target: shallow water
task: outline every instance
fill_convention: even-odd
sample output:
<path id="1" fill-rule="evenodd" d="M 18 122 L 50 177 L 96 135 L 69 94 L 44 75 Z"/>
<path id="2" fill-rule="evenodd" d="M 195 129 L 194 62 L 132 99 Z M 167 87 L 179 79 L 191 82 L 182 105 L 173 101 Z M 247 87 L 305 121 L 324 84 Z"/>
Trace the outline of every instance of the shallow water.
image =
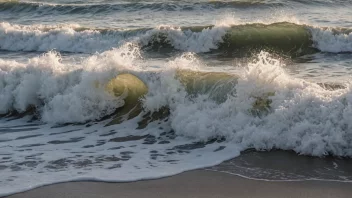
<path id="1" fill-rule="evenodd" d="M 285 151 L 273 151 L 265 152 L 267 151 L 257 152 L 251 149 L 243 152 L 240 156 L 224 162 L 217 166 L 207 168 L 207 170 L 223 172 L 236 175 L 250 179 L 270 181 L 297 181 L 316 180 L 329 181 L 350 182 L 352 174 L 351 165 L 351 158 L 338 158 L 330 156 L 322 158 L 307 156 L 300 156 L 293 152 Z"/>
<path id="2" fill-rule="evenodd" d="M 164 0 L 142 1 L 98 0 L 94 1 L 54 0 L 38 1 L 0 1 L 0 169 L 2 176 L 0 183 L 0 195 L 5 195 L 52 183 L 81 180 L 115 181 L 120 182 L 163 177 L 193 169 L 209 167 L 220 164 L 209 169 L 256 179 L 273 180 L 334 180 L 347 182 L 351 180 L 350 161 L 352 154 L 352 100 L 351 89 L 352 59 L 352 3 L 348 1 L 317 0 L 313 1 L 288 0 L 238 1 L 178 1 Z M 245 152 L 249 149 L 271 152 Z M 132 74 L 125 78 L 121 78 L 125 73 Z"/>

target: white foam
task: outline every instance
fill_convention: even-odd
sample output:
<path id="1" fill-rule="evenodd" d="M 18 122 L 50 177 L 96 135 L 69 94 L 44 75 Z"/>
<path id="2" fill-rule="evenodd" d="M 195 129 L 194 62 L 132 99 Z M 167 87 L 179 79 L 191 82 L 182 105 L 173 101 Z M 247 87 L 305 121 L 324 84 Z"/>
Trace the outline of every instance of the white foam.
<path id="1" fill-rule="evenodd" d="M 110 34 L 103 34 L 96 30 L 92 30 L 76 31 L 77 25 L 42 26 L 41 25 L 25 26 L 7 23 L 3 21 L 0 25 L 0 49 L 11 51 L 41 51 L 43 52 L 51 50 L 70 52 L 74 52 L 93 53 L 97 51 L 101 52 L 119 46 L 119 42 L 124 39 L 124 35 L 117 31 L 114 31 Z"/>
<path id="2" fill-rule="evenodd" d="M 42 116 L 42 120 L 46 122 L 60 123 L 71 122 L 85 122 L 83 121 L 98 119 L 105 115 L 111 114 L 115 109 L 123 104 L 123 102 L 105 92 L 103 88 L 97 85 L 106 83 L 106 81 L 114 77 L 120 72 L 127 69 L 133 70 L 133 61 L 139 49 L 127 44 L 120 48 L 98 55 L 91 56 L 79 64 L 63 64 L 60 60 L 60 56 L 54 52 L 50 52 L 40 57 L 29 59 L 27 63 L 20 63 L 13 61 L 0 60 L 0 98 L 2 102 L 0 106 L 0 113 L 6 113 L 13 110 L 20 112 L 24 112 L 31 106 L 37 107 Z"/>
<path id="3" fill-rule="evenodd" d="M 146 99 L 146 109 L 151 104 L 163 104 L 166 100 L 171 109 L 171 126 L 178 135 L 190 137 L 199 140 L 205 140 L 209 138 L 223 136 L 244 148 L 269 149 L 277 148 L 287 150 L 293 150 L 299 153 L 317 156 L 325 155 L 329 153 L 340 156 L 352 156 L 351 148 L 349 131 L 349 124 L 352 114 L 352 104 L 351 89 L 349 85 L 345 89 L 330 91 L 324 89 L 318 85 L 304 80 L 294 78 L 285 72 L 280 61 L 273 59 L 266 53 L 261 53 L 257 62 L 249 64 L 240 76 L 234 93 L 230 93 L 226 102 L 219 104 L 215 101 L 209 100 L 207 95 L 200 95 L 195 98 L 185 99 L 182 88 L 169 88 L 177 85 L 168 77 L 160 83 L 159 87 L 154 86 L 154 91 Z M 257 116 L 252 115 L 251 110 L 257 97 L 262 97 L 266 93 L 275 93 L 274 96 L 269 97 L 272 101 L 270 114 Z M 164 75 L 170 75 L 169 71 Z"/>
<path id="4" fill-rule="evenodd" d="M 345 52 L 352 52 L 352 33 L 334 33 L 333 29 L 329 28 L 321 28 L 315 27 L 317 28 L 312 27 L 314 28 L 310 28 L 310 29 L 314 43 L 314 47 L 315 47 L 324 52 L 330 52 L 334 53 Z"/>
<path id="5" fill-rule="evenodd" d="M 38 25 L 24 26 L 2 22 L 0 25 L 0 49 L 11 51 L 40 51 L 44 52 L 50 50 L 69 52 L 80 52 L 87 53 L 102 52 L 121 45 L 128 39 L 146 45 L 156 36 L 162 34 L 166 34 L 167 38 L 176 49 L 187 51 L 202 52 L 206 52 L 217 48 L 217 44 L 222 41 L 222 38 L 226 33 L 227 28 L 221 26 L 213 28 L 207 28 L 199 32 L 193 32 L 189 30 L 183 32 L 179 27 L 165 26 L 161 26 L 149 31 L 144 34 L 140 34 L 136 31 L 136 35 L 130 35 L 123 31 L 111 30 L 111 33 L 104 33 L 104 34 L 97 30 L 89 30 L 77 31 L 78 25 L 69 25 L 47 26 Z"/>
<path id="6" fill-rule="evenodd" d="M 194 52 L 198 53 L 207 52 L 218 48 L 218 44 L 222 42 L 224 37 L 231 26 L 258 23 L 267 24 L 271 24 L 279 22 L 290 22 L 298 25 L 303 24 L 294 17 L 277 17 L 281 15 L 275 14 L 272 18 L 247 21 L 238 20 L 233 16 L 228 16 L 220 20 L 215 21 L 215 27 L 205 28 L 198 32 L 194 32 L 189 29 L 183 30 L 179 27 L 165 25 L 161 25 L 149 31 L 137 31 L 127 32 L 129 31 L 108 30 L 104 33 L 98 30 L 91 29 L 78 31 L 80 26 L 76 24 L 50 26 L 36 25 L 27 26 L 12 24 L 4 22 L 0 23 L 0 49 L 11 51 L 47 51 L 52 50 L 68 52 L 75 52 L 88 53 L 101 52 L 112 49 L 114 47 L 118 47 L 128 42 L 134 42 L 142 47 L 159 40 L 163 37 L 176 49 L 187 52 Z M 335 53 L 342 52 L 352 52 L 352 33 L 334 33 L 333 29 L 307 26 L 311 33 L 313 42 L 315 47 L 324 52 L 331 52 Z"/>
<path id="7" fill-rule="evenodd" d="M 352 116 L 352 102 L 351 85 L 347 84 L 347 88 L 333 91 L 326 90 L 314 83 L 292 77 L 285 72 L 285 64 L 264 52 L 260 53 L 254 62 L 246 64 L 238 75 L 238 82 L 234 89 L 230 89 L 226 101 L 222 103 L 212 100 L 205 94 L 189 97 L 175 75 L 178 69 L 202 70 L 204 66 L 194 53 L 189 53 L 170 61 L 165 65 L 161 65 L 158 72 L 152 72 L 138 62 L 138 48 L 129 45 L 124 47 L 89 57 L 80 64 L 70 65 L 61 63 L 58 55 L 51 52 L 44 56 L 32 59 L 27 63 L 1 60 L 1 95 L 7 102 L 1 108 L 21 108 L 31 103 L 45 101 L 45 106 L 42 111 L 46 121 L 62 122 L 76 120 L 81 121 L 105 114 L 111 107 L 115 107 L 119 103 L 94 87 L 94 81 L 102 82 L 124 71 L 133 72 L 149 86 L 149 93 L 143 101 L 145 109 L 153 111 L 163 106 L 170 107 L 170 117 L 165 120 L 159 120 L 140 130 L 136 130 L 142 115 L 118 125 L 103 127 L 109 120 L 87 127 L 83 126 L 70 126 L 55 128 L 50 124 L 22 127 L 20 132 L 0 134 L 0 154 L 11 158 L 3 163 L 1 196 L 51 183 L 78 180 L 115 181 L 131 181 L 164 177 L 188 170 L 215 165 L 239 154 L 239 152 L 248 148 L 293 150 L 299 153 L 316 156 L 331 154 L 338 156 L 352 156 L 352 144 L 350 120 Z M 119 142 L 112 139 L 132 135 L 152 135 L 158 137 L 161 133 L 175 131 L 176 138 L 163 136 L 154 143 L 143 144 L 143 140 Z M 270 110 L 267 114 L 253 115 L 251 110 L 257 97 L 261 97 L 268 92 L 272 92 Z M 2 129 L 17 129 L 26 123 L 26 119 L 9 121 L 0 120 Z M 226 142 L 216 142 L 205 145 L 198 144 L 191 149 L 187 149 L 193 142 L 206 141 L 215 137 L 226 137 Z M 163 139 L 170 143 L 159 144 Z"/>
<path id="8" fill-rule="evenodd" d="M 145 109 L 153 111 L 167 105 L 171 110 L 170 126 L 179 135 L 204 140 L 214 137 L 224 136 L 245 148 L 254 147 L 260 149 L 267 149 L 278 148 L 288 150 L 294 150 L 300 153 L 319 156 L 329 153 L 340 156 L 348 156 L 352 155 L 349 149 L 349 121 L 352 115 L 351 100 L 351 89 L 349 83 L 346 88 L 333 91 L 326 90 L 316 84 L 290 76 L 285 72 L 282 61 L 271 58 L 268 53 L 261 53 L 256 62 L 248 64 L 240 75 L 235 89 L 230 89 L 226 101 L 220 104 L 205 94 L 200 94 L 196 97 L 188 97 L 184 87 L 175 77 L 176 69 L 188 69 L 201 70 L 202 64 L 192 53 L 188 53 L 176 59 L 161 67 L 161 71 L 150 76 L 147 68 L 138 71 L 133 53 L 128 57 L 121 57 L 122 52 L 126 52 L 126 48 L 121 48 L 98 55 L 92 56 L 78 65 L 63 65 L 55 53 L 49 53 L 44 56 L 32 59 L 26 64 L 22 64 L 12 61 L 2 61 L 0 65 L 2 78 L 1 82 L 2 90 L 0 95 L 3 102 L 1 108 L 2 114 L 13 109 L 22 112 L 31 105 L 39 106 L 44 103 L 41 109 L 43 121 L 59 123 L 72 122 L 82 122 L 99 118 L 110 113 L 122 103 L 95 86 L 94 82 L 103 82 L 112 78 L 122 71 L 134 72 L 143 79 L 149 88 L 149 93 L 143 101 Z M 268 98 L 272 99 L 271 109 L 268 115 L 255 116 L 250 112 L 257 97 L 262 97 L 267 93 L 276 93 Z"/>
<path id="9" fill-rule="evenodd" d="M 266 18 L 262 18 L 254 20 L 252 18 L 250 21 L 246 20 L 239 20 L 239 18 L 234 15 L 226 15 L 219 19 L 214 21 L 215 26 L 210 28 L 205 28 L 199 32 L 193 32 L 188 29 L 183 30 L 179 27 L 167 26 L 160 26 L 153 30 L 147 32 L 146 35 L 140 36 L 140 41 L 143 45 L 147 45 L 155 35 L 163 34 L 166 35 L 167 39 L 174 48 L 182 51 L 189 52 L 201 53 L 208 52 L 212 50 L 217 49 L 219 43 L 223 42 L 223 38 L 231 27 L 237 25 L 242 25 L 260 23 L 269 25 L 269 24 L 281 22 L 289 22 L 299 24 L 301 23 L 294 17 L 282 13 L 276 12 Z"/>
<path id="10" fill-rule="evenodd" d="M 216 143 L 189 152 L 179 153 L 175 146 L 190 144 L 194 141 L 186 138 L 179 137 L 166 144 L 142 144 L 143 140 L 120 142 L 114 142 L 109 140 L 113 138 L 124 137 L 130 135 L 160 134 L 163 130 L 158 129 L 159 125 L 156 127 L 139 130 L 134 130 L 135 126 L 136 120 L 131 120 L 119 125 L 104 127 L 105 122 L 100 123 L 87 128 L 83 126 L 70 126 L 50 129 L 51 125 L 41 125 L 39 129 L 27 130 L 22 132 L 6 134 L 8 139 L 12 139 L 11 143 L 12 147 L 17 149 L 7 149 L 4 143 L 0 143 L 0 153 L 2 157 L 11 157 L 10 161 L 4 160 L 2 165 L 9 167 L 2 170 L 2 180 L 0 194 L 2 196 L 31 189 L 37 187 L 54 183 L 69 181 L 100 181 L 123 182 L 164 177 L 180 173 L 184 171 L 216 165 L 239 154 L 236 145 L 228 145 L 228 147 L 218 152 L 212 152 L 224 144 Z M 20 121 L 11 121 L 5 122 L 3 126 L 10 130 L 12 125 L 15 128 L 25 122 L 25 119 Z M 54 140 L 59 141 L 66 141 L 75 138 L 81 138 L 77 142 L 56 144 L 49 142 Z M 29 135 L 42 135 L 36 137 L 25 139 L 20 138 Z M 33 143 L 43 145 L 37 146 L 25 147 Z M 19 150 L 27 148 L 31 148 L 24 153 Z M 116 134 L 108 135 L 112 131 L 119 131 Z M 14 172 L 10 167 L 19 168 Z M 105 143 L 98 146 L 99 141 Z M 157 156 L 153 160 L 153 153 Z M 4 137 L 1 133 L 0 140 Z M 89 145 L 92 147 L 83 147 Z M 62 134 L 59 132 L 67 132 Z"/>

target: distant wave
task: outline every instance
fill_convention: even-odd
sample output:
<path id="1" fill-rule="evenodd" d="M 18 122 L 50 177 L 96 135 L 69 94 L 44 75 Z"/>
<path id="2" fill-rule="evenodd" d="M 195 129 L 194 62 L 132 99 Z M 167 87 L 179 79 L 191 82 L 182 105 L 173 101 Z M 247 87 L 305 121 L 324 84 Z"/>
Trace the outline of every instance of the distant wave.
<path id="1" fill-rule="evenodd" d="M 200 53 L 205 52 L 219 51 L 225 53 L 249 52 L 253 50 L 273 50 L 278 52 L 288 53 L 294 55 L 302 55 L 319 51 L 335 53 L 344 52 L 352 52 L 352 29 L 324 28 L 293 24 L 293 23 L 281 22 L 283 23 L 263 24 L 247 24 L 228 27 L 224 26 L 175 27 L 169 26 L 161 26 L 157 28 L 145 28 L 128 30 L 108 29 L 93 29 L 70 25 L 56 26 L 40 26 L 36 25 L 28 26 L 24 26 L 6 23 L 0 23 L 0 50 L 13 51 L 37 51 L 42 52 L 53 50 L 63 52 L 86 53 L 102 52 L 121 45 L 126 42 L 133 42 L 148 50 L 158 50 L 166 48 L 172 48 L 176 50 Z"/>

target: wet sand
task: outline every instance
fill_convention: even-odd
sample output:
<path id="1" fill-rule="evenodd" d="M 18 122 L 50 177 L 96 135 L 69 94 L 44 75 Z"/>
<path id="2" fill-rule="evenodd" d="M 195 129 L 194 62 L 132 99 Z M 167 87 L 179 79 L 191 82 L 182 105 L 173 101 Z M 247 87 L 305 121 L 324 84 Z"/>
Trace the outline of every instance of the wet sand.
<path id="1" fill-rule="evenodd" d="M 247 198 L 348 198 L 352 197 L 352 183 L 313 181 L 289 182 L 271 182 L 252 180 L 229 174 L 204 170 L 197 170 L 183 173 L 175 176 L 154 180 L 141 181 L 128 183 L 114 183 L 92 182 L 73 182 L 57 184 L 46 186 L 22 193 L 16 194 L 7 198 L 117 198 L 183 198 L 187 197 L 192 198 L 228 198 L 232 197 Z"/>

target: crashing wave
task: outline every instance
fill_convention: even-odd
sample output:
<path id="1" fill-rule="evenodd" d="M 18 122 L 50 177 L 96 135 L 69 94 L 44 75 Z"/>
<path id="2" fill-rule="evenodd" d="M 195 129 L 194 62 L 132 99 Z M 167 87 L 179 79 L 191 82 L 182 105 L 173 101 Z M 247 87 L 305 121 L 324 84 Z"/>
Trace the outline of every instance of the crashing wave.
<path id="1" fill-rule="evenodd" d="M 24 26 L 5 23 L 0 23 L 0 49 L 10 51 L 45 51 L 54 50 L 62 52 L 88 53 L 101 52 L 120 46 L 127 42 L 133 42 L 148 50 L 160 50 L 166 48 L 170 48 L 178 50 L 199 53 L 219 51 L 225 54 L 238 54 L 264 50 L 293 55 L 302 55 L 312 53 L 319 51 L 336 53 L 343 52 L 352 52 L 351 30 L 342 30 L 322 28 L 293 24 L 294 23 L 280 22 L 282 23 L 264 24 L 249 24 L 230 26 L 219 25 L 215 26 L 185 27 L 179 27 L 163 26 L 153 29 L 149 28 L 132 30 L 100 29 L 90 29 L 77 26 L 68 25 L 60 26 Z"/>

